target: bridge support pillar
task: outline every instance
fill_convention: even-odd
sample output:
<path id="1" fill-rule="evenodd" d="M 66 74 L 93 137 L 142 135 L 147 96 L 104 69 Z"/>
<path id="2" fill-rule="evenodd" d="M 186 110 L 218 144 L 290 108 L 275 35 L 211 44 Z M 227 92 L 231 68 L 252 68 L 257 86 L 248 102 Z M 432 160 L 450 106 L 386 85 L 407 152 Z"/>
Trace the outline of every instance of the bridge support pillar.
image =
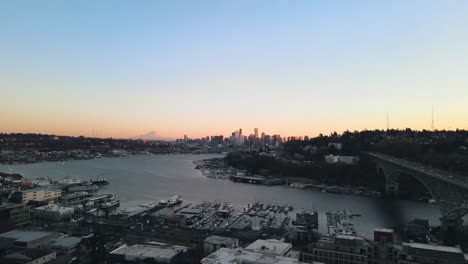
<path id="1" fill-rule="evenodd" d="M 398 197 L 399 190 L 399 186 L 398 182 L 391 181 L 387 181 L 385 185 L 385 189 L 386 193 L 387 196 L 396 197 Z"/>

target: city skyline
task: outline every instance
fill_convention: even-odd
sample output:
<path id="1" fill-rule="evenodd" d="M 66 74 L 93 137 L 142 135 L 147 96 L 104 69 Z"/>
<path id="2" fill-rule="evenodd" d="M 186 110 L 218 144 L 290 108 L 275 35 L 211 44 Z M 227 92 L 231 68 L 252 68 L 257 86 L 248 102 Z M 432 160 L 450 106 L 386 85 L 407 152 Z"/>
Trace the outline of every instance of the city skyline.
<path id="1" fill-rule="evenodd" d="M 387 119 L 391 129 L 468 129 L 468 99 L 468 36 L 466 32 L 468 3 L 460 1 L 395 1 L 389 2 L 305 1 L 205 2 L 174 1 L 170 3 L 146 2 L 135 4 L 114 1 L 65 3 L 24 3 L 13 1 L 0 3 L 0 32 L 2 36 L 0 70 L 1 103 L 0 132 L 36 133 L 91 137 L 97 133 L 102 137 L 131 138 L 151 132 L 162 138 L 202 137 L 214 135 L 227 135 L 241 127 L 250 134 L 257 128 L 271 135 L 300 136 L 369 129 L 387 129 Z"/>

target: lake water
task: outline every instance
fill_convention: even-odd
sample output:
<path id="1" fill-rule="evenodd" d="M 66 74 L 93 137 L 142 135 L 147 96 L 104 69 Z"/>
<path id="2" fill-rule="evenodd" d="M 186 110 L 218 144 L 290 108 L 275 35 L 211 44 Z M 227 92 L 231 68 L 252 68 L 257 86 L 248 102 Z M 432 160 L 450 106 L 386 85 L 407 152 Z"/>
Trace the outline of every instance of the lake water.
<path id="1" fill-rule="evenodd" d="M 283 186 L 263 186 L 232 182 L 228 180 L 212 179 L 203 176 L 200 171 L 195 169 L 194 160 L 218 157 L 218 155 L 200 155 L 182 154 L 180 155 L 159 155 L 137 156 L 117 158 L 105 158 L 90 160 L 11 165 L 0 165 L 0 172 L 12 172 L 19 173 L 27 178 L 44 177 L 49 177 L 53 179 L 72 178 L 90 178 L 105 177 L 110 181 L 110 185 L 104 187 L 103 192 L 115 193 L 120 200 L 122 207 L 130 207 L 150 201 L 157 202 L 177 194 L 181 195 L 185 202 L 197 202 L 218 200 L 231 202 L 236 206 L 241 206 L 258 201 L 282 205 L 286 204 L 292 205 L 297 209 L 317 209 L 320 214 L 319 220 L 320 231 L 326 232 L 325 212 L 346 209 L 362 215 L 354 218 L 353 222 L 359 235 L 371 238 L 375 227 L 391 227 L 408 221 L 414 218 L 424 218 L 429 220 L 431 224 L 439 224 L 440 211 L 437 206 L 418 202 L 406 201 L 388 201 L 383 199 L 326 193 L 315 191 L 295 189 Z"/>

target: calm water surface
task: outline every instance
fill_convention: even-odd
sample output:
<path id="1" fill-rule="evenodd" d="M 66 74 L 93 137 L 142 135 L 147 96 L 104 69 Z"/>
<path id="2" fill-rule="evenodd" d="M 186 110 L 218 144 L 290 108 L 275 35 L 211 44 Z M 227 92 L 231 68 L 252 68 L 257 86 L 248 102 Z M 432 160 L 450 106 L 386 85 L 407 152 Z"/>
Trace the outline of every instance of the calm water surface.
<path id="1" fill-rule="evenodd" d="M 88 178 L 105 177 L 110 181 L 110 185 L 104 187 L 103 191 L 116 194 L 120 200 L 123 207 L 130 207 L 150 201 L 157 201 L 168 198 L 176 194 L 181 195 L 185 202 L 193 203 L 210 200 L 219 200 L 232 202 L 236 206 L 241 206 L 258 201 L 277 204 L 291 204 L 297 209 L 317 209 L 320 213 L 320 231 L 326 232 L 325 214 L 326 210 L 337 210 L 350 209 L 355 213 L 363 214 L 361 217 L 355 217 L 353 221 L 358 234 L 370 238 L 375 227 L 390 227 L 417 217 L 429 219 L 432 224 L 437 224 L 440 212 L 437 206 L 423 203 L 407 201 L 387 201 L 383 199 L 324 193 L 315 191 L 294 189 L 282 186 L 265 186 L 236 183 L 227 180 L 211 179 L 202 175 L 200 171 L 195 170 L 194 160 L 218 157 L 217 155 L 200 155 L 182 154 L 180 155 L 159 155 L 137 156 L 118 158 L 104 158 L 92 160 L 57 162 L 51 162 L 15 165 L 0 165 L 0 172 L 12 172 L 19 173 L 27 178 L 40 177 L 49 177 L 53 179 L 61 179 L 66 177 L 77 178 Z"/>

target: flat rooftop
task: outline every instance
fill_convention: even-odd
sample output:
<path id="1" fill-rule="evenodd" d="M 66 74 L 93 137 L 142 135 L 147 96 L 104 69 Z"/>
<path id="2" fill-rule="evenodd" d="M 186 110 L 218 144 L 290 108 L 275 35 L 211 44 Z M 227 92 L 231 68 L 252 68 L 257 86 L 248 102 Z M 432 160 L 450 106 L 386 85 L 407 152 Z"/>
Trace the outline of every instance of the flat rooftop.
<path id="1" fill-rule="evenodd" d="M 236 263 L 245 263 L 268 264 L 303 264 L 299 260 L 291 258 L 267 255 L 260 253 L 253 252 L 245 250 L 241 248 L 233 249 L 222 248 L 205 258 L 200 262 L 203 264 L 213 264 Z"/>
<path id="2" fill-rule="evenodd" d="M 383 228 L 375 228 L 374 230 L 375 232 L 390 233 L 394 233 L 394 230 L 393 229 Z"/>
<path id="3" fill-rule="evenodd" d="M 239 240 L 238 239 L 230 237 L 219 236 L 213 235 L 214 236 L 210 236 L 205 239 L 205 242 L 212 244 L 221 245 L 221 244 L 228 245 L 234 243 L 235 243 Z"/>
<path id="4" fill-rule="evenodd" d="M 436 245 L 419 243 L 403 243 L 403 246 L 408 246 L 414 249 L 421 249 L 435 251 L 441 251 L 451 253 L 456 253 L 463 254 L 462 250 L 460 248 L 447 246 Z"/>
<path id="5" fill-rule="evenodd" d="M 138 244 L 131 246 L 124 245 L 112 251 L 110 254 L 122 255 L 135 256 L 142 259 L 148 258 L 152 258 L 158 261 L 164 262 L 171 259 L 177 255 L 182 252 L 186 252 L 187 248 L 186 247 L 167 244 L 161 243 L 151 243 L 149 244 Z"/>
<path id="6" fill-rule="evenodd" d="M 45 238 L 54 234 L 54 233 L 50 232 L 36 231 L 22 231 L 14 230 L 4 233 L 0 234 L 0 238 L 3 238 L 12 239 L 16 241 L 23 242 L 28 242 L 36 240 Z"/>
<path id="7" fill-rule="evenodd" d="M 286 243 L 278 240 L 272 239 L 265 240 L 259 239 L 254 242 L 245 248 L 247 250 L 258 252 L 271 253 L 279 255 L 283 255 L 287 253 L 292 247 L 291 243 Z"/>

